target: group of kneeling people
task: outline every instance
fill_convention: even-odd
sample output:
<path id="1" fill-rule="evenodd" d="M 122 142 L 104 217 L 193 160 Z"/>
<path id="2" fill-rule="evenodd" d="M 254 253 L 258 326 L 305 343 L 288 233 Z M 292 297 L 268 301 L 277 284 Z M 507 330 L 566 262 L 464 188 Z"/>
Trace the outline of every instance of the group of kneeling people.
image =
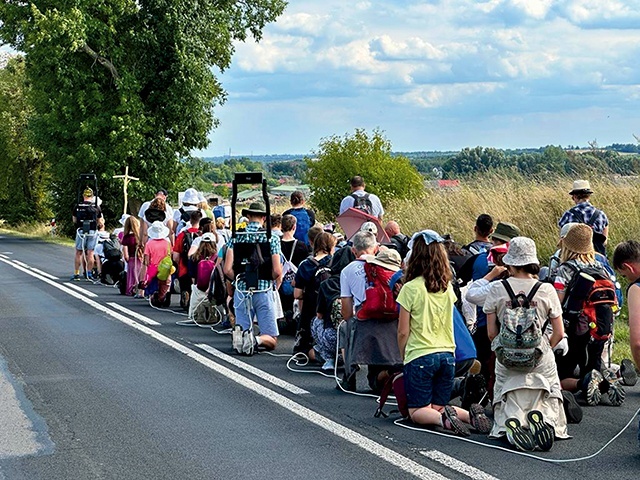
<path id="1" fill-rule="evenodd" d="M 367 365 L 369 386 L 378 393 L 388 378 L 402 369 L 409 417 L 415 423 L 438 426 L 462 436 L 470 435 L 470 428 L 494 438 L 505 437 L 520 450 L 550 450 L 555 439 L 568 439 L 567 423 L 580 421 L 583 413 L 576 399 L 581 397 L 587 405 L 598 405 L 605 397 L 610 405 L 620 406 L 626 397 L 622 384 L 635 385 L 636 373 L 632 361 L 624 360 L 620 368 L 603 361 L 612 338 L 614 316 L 621 303 L 618 284 L 605 256 L 594 253 L 591 228 L 584 224 L 567 224 L 561 231 L 560 249 L 541 273 L 534 240 L 519 235 L 517 227 L 500 222 L 486 249 L 470 259 L 476 265 L 485 265 L 483 274 L 461 290 L 452 259 L 457 247 L 431 229 L 413 234 L 403 263 L 397 251 L 378 244 L 373 233 L 360 230 L 347 245 L 335 251 L 335 243 L 324 238 L 308 260 L 299 267 L 296 287 L 305 306 L 314 295 L 304 296 L 305 289 L 316 293 L 316 302 L 306 309 L 312 341 L 296 350 L 322 357 L 325 369 L 333 369 L 338 358 L 344 361 L 343 388 L 355 389 L 355 377 L 360 365 Z M 467 326 L 459 308 L 462 300 L 477 305 L 487 321 Z M 397 313 L 393 318 L 380 302 L 380 278 L 393 295 Z M 327 267 L 331 275 L 313 288 L 314 272 Z M 462 408 L 451 405 L 451 400 L 462 393 Z M 483 404 L 492 401 L 492 421 L 486 414 Z M 376 308 L 367 308 L 367 302 L 375 302 Z M 378 269 L 389 270 L 387 277 Z"/>

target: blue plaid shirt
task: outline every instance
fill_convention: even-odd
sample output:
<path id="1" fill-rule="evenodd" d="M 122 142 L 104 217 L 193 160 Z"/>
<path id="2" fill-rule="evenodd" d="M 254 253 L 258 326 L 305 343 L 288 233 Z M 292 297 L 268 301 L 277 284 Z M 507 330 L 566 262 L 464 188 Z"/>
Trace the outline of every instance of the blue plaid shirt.
<path id="1" fill-rule="evenodd" d="M 573 207 L 565 212 L 559 221 L 557 225 L 561 228 L 568 223 L 587 223 L 596 209 L 588 200 L 577 204 Z M 592 226 L 594 232 L 602 234 L 604 230 L 609 224 L 608 218 L 604 212 L 599 209 Z"/>
<path id="2" fill-rule="evenodd" d="M 248 223 L 244 232 L 238 232 L 236 237 L 229 240 L 228 247 L 232 250 L 235 243 L 263 243 L 268 241 L 266 233 L 259 222 L 252 222 Z M 276 235 L 271 235 L 270 244 L 270 251 L 271 255 L 281 255 L 281 249 L 280 238 Z M 273 285 L 274 281 L 264 280 L 260 279 L 258 282 L 258 290 L 269 290 Z M 242 280 L 238 280 L 236 287 L 241 291 L 246 290 L 246 285 Z"/>

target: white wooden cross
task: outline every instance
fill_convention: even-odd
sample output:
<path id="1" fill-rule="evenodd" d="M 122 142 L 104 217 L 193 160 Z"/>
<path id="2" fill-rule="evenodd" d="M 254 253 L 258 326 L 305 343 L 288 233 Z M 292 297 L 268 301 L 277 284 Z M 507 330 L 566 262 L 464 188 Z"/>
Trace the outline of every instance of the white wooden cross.
<path id="1" fill-rule="evenodd" d="M 127 214 L 128 195 L 127 193 L 129 181 L 133 180 L 138 182 L 139 178 L 133 177 L 128 175 L 128 164 L 125 168 L 125 175 L 114 175 L 113 178 L 116 179 L 123 179 L 124 203 L 124 214 Z"/>

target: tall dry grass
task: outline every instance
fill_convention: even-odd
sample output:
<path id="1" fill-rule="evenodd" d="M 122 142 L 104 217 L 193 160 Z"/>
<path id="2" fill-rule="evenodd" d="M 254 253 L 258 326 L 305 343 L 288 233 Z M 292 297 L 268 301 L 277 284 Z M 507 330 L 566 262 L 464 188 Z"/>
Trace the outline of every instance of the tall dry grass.
<path id="1" fill-rule="evenodd" d="M 505 221 L 518 225 L 522 234 L 535 239 L 541 263 L 546 264 L 550 255 L 556 250 L 559 231 L 557 223 L 564 211 L 574 205 L 568 193 L 571 189 L 573 179 L 563 178 L 534 179 L 516 175 L 489 174 L 461 182 L 460 188 L 451 189 L 426 189 L 423 197 L 410 201 L 395 201 L 388 205 L 385 220 L 396 220 L 406 234 L 430 227 L 442 234 L 449 233 L 460 243 L 467 243 L 473 239 L 473 229 L 476 217 L 483 213 L 489 213 L 496 221 Z M 608 251 L 609 259 L 616 244 L 624 240 L 633 239 L 640 240 L 640 196 L 638 192 L 640 181 L 636 178 L 604 177 L 589 179 L 594 193 L 591 199 L 592 203 L 607 214 L 610 222 Z M 630 357 L 627 310 L 626 306 L 616 323 L 616 340 L 613 357 L 615 361 Z"/>

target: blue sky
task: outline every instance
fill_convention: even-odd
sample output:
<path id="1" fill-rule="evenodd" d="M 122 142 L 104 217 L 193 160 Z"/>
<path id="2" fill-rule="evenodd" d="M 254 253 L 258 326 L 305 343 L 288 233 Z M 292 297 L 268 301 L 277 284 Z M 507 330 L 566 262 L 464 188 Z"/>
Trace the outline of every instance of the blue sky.
<path id="1" fill-rule="evenodd" d="M 220 76 L 228 95 L 227 103 L 214 109 L 221 125 L 210 134 L 211 145 L 199 155 L 238 155 L 313 152 L 323 137 L 353 132 L 355 128 L 383 129 L 396 151 L 451 150 L 480 145 L 503 148 L 534 147 L 548 145 L 584 145 L 595 139 L 600 145 L 635 142 L 632 134 L 640 134 L 640 0 L 459 0 L 425 1 L 292 0 L 277 22 L 268 26 L 260 43 L 238 43 L 232 67 Z"/>

